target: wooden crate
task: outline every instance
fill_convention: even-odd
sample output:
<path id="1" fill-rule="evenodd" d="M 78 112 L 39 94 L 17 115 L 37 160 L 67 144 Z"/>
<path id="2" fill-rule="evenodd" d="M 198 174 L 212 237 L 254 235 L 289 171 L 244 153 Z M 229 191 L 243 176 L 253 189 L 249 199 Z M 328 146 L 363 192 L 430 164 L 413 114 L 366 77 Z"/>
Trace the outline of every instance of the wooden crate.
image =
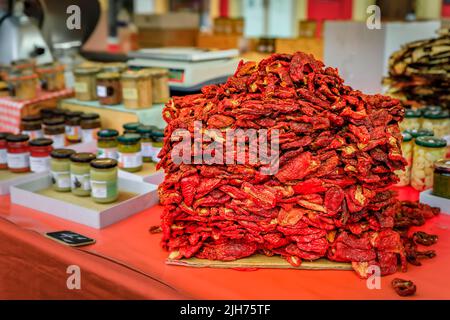
<path id="1" fill-rule="evenodd" d="M 276 39 L 275 45 L 275 49 L 277 53 L 293 53 L 297 51 L 300 51 L 313 54 L 317 60 L 318 59 L 323 60 L 323 51 L 324 53 L 323 44 L 323 38 L 312 38 L 302 37 L 304 38 L 288 39 Z"/>

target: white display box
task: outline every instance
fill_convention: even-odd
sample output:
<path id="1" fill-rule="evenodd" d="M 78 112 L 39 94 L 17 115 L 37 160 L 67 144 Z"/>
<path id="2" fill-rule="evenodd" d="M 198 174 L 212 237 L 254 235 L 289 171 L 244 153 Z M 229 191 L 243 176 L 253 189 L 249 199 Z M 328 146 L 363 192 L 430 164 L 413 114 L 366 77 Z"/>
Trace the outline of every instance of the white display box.
<path id="1" fill-rule="evenodd" d="M 432 189 L 428 189 L 420 193 L 419 201 L 422 203 L 429 205 L 432 207 L 436 207 L 440 208 L 442 213 L 446 214 L 450 214 L 450 199 L 448 199 L 436 196 L 432 194 Z"/>
<path id="2" fill-rule="evenodd" d="M 0 195 L 6 195 L 10 193 L 10 187 L 14 185 L 22 183 L 34 178 L 35 178 L 40 175 L 39 174 L 30 172 L 28 173 L 11 173 L 10 171 L 6 170 L 0 170 Z"/>
<path id="3" fill-rule="evenodd" d="M 51 189 L 51 178 L 50 174 L 41 174 L 36 178 L 28 181 L 11 187 L 11 201 L 12 203 L 33 209 L 94 228 L 101 229 L 158 204 L 158 199 L 157 186 L 147 183 L 139 182 L 122 178 L 119 177 L 118 183 L 119 187 L 119 198 L 117 202 L 109 204 L 96 204 L 91 197 L 78 197 L 69 192 L 56 192 Z"/>

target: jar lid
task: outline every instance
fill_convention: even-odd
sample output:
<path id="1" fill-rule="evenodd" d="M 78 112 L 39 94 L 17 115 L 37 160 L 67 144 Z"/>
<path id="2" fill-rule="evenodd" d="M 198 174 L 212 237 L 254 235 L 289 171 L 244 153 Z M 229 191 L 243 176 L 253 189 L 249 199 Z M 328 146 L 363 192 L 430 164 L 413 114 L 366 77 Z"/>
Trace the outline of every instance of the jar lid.
<path id="1" fill-rule="evenodd" d="M 53 158 L 60 159 L 67 159 L 71 157 L 71 155 L 75 154 L 76 153 L 74 150 L 70 149 L 58 148 L 60 149 L 55 149 L 51 152 L 50 156 Z"/>
<path id="2" fill-rule="evenodd" d="M 440 111 L 433 111 L 429 110 L 424 112 L 424 118 L 429 119 L 444 119 L 449 118 L 449 112 L 447 111 L 442 110 Z"/>
<path id="3" fill-rule="evenodd" d="M 427 111 L 441 111 L 442 109 L 442 107 L 437 105 L 428 105 L 426 106 L 425 106 L 423 110 L 424 112 Z"/>
<path id="4" fill-rule="evenodd" d="M 118 164 L 117 160 L 108 158 L 103 158 L 101 159 L 96 159 L 91 161 L 90 166 L 94 168 L 101 169 L 108 169 L 116 167 Z"/>
<path id="5" fill-rule="evenodd" d="M 128 70 L 123 73 L 122 73 L 121 77 L 124 79 L 133 79 L 150 78 L 151 76 L 151 74 L 134 70 Z"/>
<path id="6" fill-rule="evenodd" d="M 53 118 L 47 118 L 43 120 L 43 123 L 48 126 L 56 125 L 60 125 L 65 123 L 65 119 L 61 117 L 57 117 Z"/>
<path id="7" fill-rule="evenodd" d="M 13 133 L 9 132 L 0 132 L 0 140 L 5 140 L 7 136 L 11 135 Z"/>
<path id="8" fill-rule="evenodd" d="M 92 75 L 98 73 L 100 70 L 100 68 L 92 66 L 93 67 L 79 67 L 74 70 L 74 74 L 77 75 Z"/>
<path id="9" fill-rule="evenodd" d="M 450 159 L 442 159 L 437 161 L 436 161 L 434 165 L 435 169 L 446 172 L 450 173 Z"/>
<path id="10" fill-rule="evenodd" d="M 67 119 L 74 118 L 78 117 L 78 118 L 82 116 L 83 114 L 83 112 L 79 111 L 71 111 L 69 110 L 65 112 L 65 116 Z"/>
<path id="11" fill-rule="evenodd" d="M 148 73 L 153 76 L 161 76 L 168 75 L 169 72 L 168 69 L 160 68 L 145 68 L 147 69 L 143 69 L 140 71 Z"/>
<path id="12" fill-rule="evenodd" d="M 51 116 L 54 114 L 54 109 L 52 108 L 44 108 L 40 110 L 40 113 L 42 117 Z"/>
<path id="13" fill-rule="evenodd" d="M 81 119 L 84 120 L 92 120 L 99 119 L 100 117 L 98 113 L 85 113 L 81 115 Z"/>
<path id="14" fill-rule="evenodd" d="M 409 129 L 404 131 L 404 132 L 409 134 L 414 138 L 416 138 L 422 136 L 434 136 L 434 132 L 432 130 L 426 129 L 418 129 L 420 130 L 414 129 Z"/>
<path id="15" fill-rule="evenodd" d="M 158 129 L 160 128 L 155 127 L 152 131 L 152 135 L 155 137 L 164 137 L 164 130 Z"/>
<path id="16" fill-rule="evenodd" d="M 65 67 L 64 65 L 60 64 L 49 63 L 49 64 L 40 65 L 36 67 L 36 71 L 41 74 L 59 72 L 64 71 Z"/>
<path id="17" fill-rule="evenodd" d="M 40 121 L 42 120 L 42 116 L 40 115 L 27 115 L 29 116 L 25 116 L 21 118 L 21 121 L 24 122 L 33 122 Z"/>
<path id="18" fill-rule="evenodd" d="M 73 162 L 82 163 L 88 163 L 95 159 L 97 159 L 96 158 L 95 154 L 91 153 L 86 153 L 82 152 L 84 153 L 75 153 L 70 156 L 70 160 Z"/>
<path id="19" fill-rule="evenodd" d="M 405 114 L 405 118 L 420 118 L 422 113 L 421 112 L 420 110 L 406 109 Z"/>
<path id="20" fill-rule="evenodd" d="M 403 142 L 407 142 L 411 141 L 413 137 L 412 136 L 411 134 L 404 132 L 402 134 L 403 138 Z"/>
<path id="21" fill-rule="evenodd" d="M 118 72 L 102 72 L 97 75 L 97 79 L 104 80 L 115 79 L 119 79 L 120 77 L 120 73 Z"/>
<path id="22" fill-rule="evenodd" d="M 433 148 L 439 148 L 446 147 L 447 143 L 446 140 L 434 137 L 426 136 L 416 137 L 415 143 L 420 146 L 428 147 Z"/>
<path id="23" fill-rule="evenodd" d="M 25 142 L 29 140 L 29 136 L 28 135 L 20 134 L 11 134 L 7 136 L 6 139 L 7 142 Z"/>
<path id="24" fill-rule="evenodd" d="M 38 138 L 30 141 L 29 144 L 31 146 L 49 146 L 53 144 L 53 140 L 52 139 L 44 138 Z"/>
<path id="25" fill-rule="evenodd" d="M 97 136 L 103 138 L 111 138 L 116 137 L 120 134 L 119 133 L 117 130 L 113 129 L 104 129 L 97 132 Z"/>
<path id="26" fill-rule="evenodd" d="M 152 133 L 155 128 L 156 127 L 144 125 L 140 125 L 137 129 L 137 132 L 140 134 L 152 134 Z"/>
<path id="27" fill-rule="evenodd" d="M 133 144 L 137 143 L 141 140 L 141 136 L 138 134 L 131 133 L 127 133 L 122 135 L 117 138 L 120 143 L 125 144 Z"/>
<path id="28" fill-rule="evenodd" d="M 140 125 L 141 127 L 141 123 L 137 122 L 132 122 L 134 123 L 127 123 L 123 124 L 123 128 L 126 130 L 130 130 L 137 131 L 137 129 Z"/>
<path id="29" fill-rule="evenodd" d="M 28 74 L 14 75 L 8 77 L 8 80 L 11 81 L 23 81 L 36 79 L 38 78 L 37 74 L 31 73 Z"/>

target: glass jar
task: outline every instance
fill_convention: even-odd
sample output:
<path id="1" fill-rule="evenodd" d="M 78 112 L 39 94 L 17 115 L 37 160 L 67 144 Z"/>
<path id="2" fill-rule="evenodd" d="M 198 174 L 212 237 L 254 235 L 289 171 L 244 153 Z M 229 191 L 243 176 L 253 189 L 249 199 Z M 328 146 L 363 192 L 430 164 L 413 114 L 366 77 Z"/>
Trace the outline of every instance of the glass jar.
<path id="1" fill-rule="evenodd" d="M 53 147 L 56 148 L 63 148 L 65 145 L 65 122 L 64 118 L 60 117 L 56 117 L 58 118 L 50 118 L 44 119 L 43 123 L 44 123 L 45 127 L 44 128 L 44 137 L 53 140 Z"/>
<path id="2" fill-rule="evenodd" d="M 137 133 L 137 129 L 140 125 L 141 127 L 141 123 L 135 122 L 131 122 L 133 123 L 126 123 L 123 125 L 124 133 L 124 134 L 131 133 Z"/>
<path id="3" fill-rule="evenodd" d="M 42 138 L 37 138 L 39 139 L 30 140 L 29 144 L 30 150 L 30 170 L 33 172 L 46 172 L 50 171 L 50 159 L 51 159 L 50 155 L 53 149 L 52 145 L 53 143 L 52 139 Z"/>
<path id="4" fill-rule="evenodd" d="M 66 112 L 65 119 L 65 135 L 67 143 L 70 144 L 80 143 L 82 140 L 82 133 L 80 124 L 81 122 L 81 117 L 83 113 L 84 112 L 76 111 L 72 111 L 70 112 Z"/>
<path id="5" fill-rule="evenodd" d="M 39 66 L 36 70 L 37 73 L 41 82 L 41 88 L 46 91 L 54 91 L 63 90 L 65 87 L 65 75 L 64 73 L 65 69 L 64 65 L 56 63 L 51 63 L 45 65 Z"/>
<path id="6" fill-rule="evenodd" d="M 99 68 L 95 67 L 82 67 L 74 69 L 75 81 L 75 86 L 74 84 L 75 91 L 75 95 L 76 99 L 83 101 L 91 101 L 97 99 L 96 88 L 96 77 L 100 70 Z"/>
<path id="7" fill-rule="evenodd" d="M 157 128 L 153 128 L 152 132 L 152 136 L 153 142 L 152 141 L 153 151 L 154 153 L 152 158 L 154 163 L 155 162 L 157 163 L 161 160 L 157 157 L 160 152 L 163 146 L 164 140 L 164 130 L 159 129 Z"/>
<path id="8" fill-rule="evenodd" d="M 14 173 L 21 173 L 30 171 L 30 152 L 28 142 L 30 138 L 26 135 L 19 134 L 17 135 L 13 134 L 6 137 L 7 145 L 7 164 L 10 171 Z"/>
<path id="9" fill-rule="evenodd" d="M 25 116 L 21 118 L 21 133 L 29 136 L 31 140 L 44 137 L 43 136 L 42 125 L 42 117 L 39 115 L 32 115 L 28 116 Z"/>
<path id="10" fill-rule="evenodd" d="M 90 166 L 91 192 L 91 196 L 95 202 L 100 203 L 110 203 L 116 201 L 118 198 L 119 193 L 118 190 L 118 170 L 117 168 L 118 162 L 114 159 L 103 158 L 105 159 L 98 159 L 91 161 Z"/>
<path id="11" fill-rule="evenodd" d="M 450 134 L 450 122 L 449 113 L 446 109 L 445 111 L 426 111 L 423 116 L 422 128 L 425 129 L 433 130 L 436 137 L 441 138 L 445 136 Z"/>
<path id="12" fill-rule="evenodd" d="M 435 162 L 434 172 L 433 195 L 445 198 L 450 199 L 450 159 L 443 159 Z"/>
<path id="13" fill-rule="evenodd" d="M 90 175 L 90 162 L 96 158 L 94 154 L 90 153 L 76 153 L 70 156 L 70 161 L 71 159 L 70 168 L 71 190 L 74 195 L 81 196 L 88 196 L 91 194 Z"/>
<path id="14" fill-rule="evenodd" d="M 150 74 L 137 71 L 130 70 L 123 73 L 121 77 L 123 103 L 126 108 L 135 109 L 144 108 L 148 108 L 152 106 L 152 79 Z"/>
<path id="15" fill-rule="evenodd" d="M 440 159 L 444 158 L 446 150 L 446 141 L 440 138 L 425 136 L 415 138 L 415 144 L 413 154 L 413 163 L 411 171 L 411 186 L 420 191 L 431 188 L 433 185 L 433 175 L 434 163 Z"/>
<path id="16" fill-rule="evenodd" d="M 43 120 L 45 119 L 52 118 L 54 114 L 53 111 L 56 109 L 52 108 L 44 108 L 40 109 L 40 114 Z"/>
<path id="17" fill-rule="evenodd" d="M 409 109 L 405 109 L 405 116 L 403 120 L 399 124 L 400 129 L 401 131 L 410 130 L 419 130 L 421 127 L 421 114 L 422 114 L 420 110 Z"/>
<path id="18" fill-rule="evenodd" d="M 413 139 L 411 135 L 407 133 L 403 133 L 403 140 L 401 146 L 402 150 L 402 154 L 405 159 L 407 163 L 404 170 L 399 170 L 395 171 L 396 175 L 400 178 L 399 182 L 395 185 L 400 186 L 406 186 L 410 184 L 411 168 L 413 156 Z"/>
<path id="19" fill-rule="evenodd" d="M 412 130 L 405 130 L 404 132 L 409 134 L 414 138 L 420 137 L 423 136 L 434 136 L 434 132 L 432 130 L 426 129 L 420 129 L 418 130 L 414 129 Z"/>
<path id="20" fill-rule="evenodd" d="M 152 162 L 153 156 L 154 155 L 153 148 L 153 141 L 152 134 L 154 127 L 148 126 L 140 126 L 137 128 L 137 132 L 141 137 L 141 150 L 143 162 Z"/>
<path id="21" fill-rule="evenodd" d="M 166 103 L 170 98 L 170 94 L 168 78 L 169 73 L 167 69 L 157 68 L 152 68 L 150 69 L 146 69 L 141 72 L 147 72 L 151 75 L 152 81 L 152 97 L 153 103 Z"/>
<path id="22" fill-rule="evenodd" d="M 68 192 L 71 190 L 70 169 L 70 158 L 76 151 L 69 149 L 54 149 L 51 153 L 50 168 L 53 190 L 61 192 Z"/>
<path id="23" fill-rule="evenodd" d="M 116 105 L 122 103 L 122 92 L 120 80 L 120 74 L 116 72 L 102 72 L 97 75 L 97 94 L 99 101 L 102 105 Z"/>
<path id="24" fill-rule="evenodd" d="M 0 81 L 0 97 L 6 97 L 10 95 L 9 90 L 8 84 L 6 82 Z"/>
<path id="25" fill-rule="evenodd" d="M 36 98 L 37 92 L 38 79 L 37 75 L 33 73 L 27 74 L 15 74 L 8 76 L 8 80 L 11 86 L 11 92 L 14 97 L 20 100 L 30 100 Z"/>
<path id="26" fill-rule="evenodd" d="M 97 147 L 97 158 L 101 159 L 108 158 L 118 160 L 118 153 L 117 149 L 118 147 L 118 143 L 117 138 L 119 134 L 117 130 L 111 129 L 100 130 L 97 134 L 98 138 Z"/>
<path id="27" fill-rule="evenodd" d="M 136 172 L 142 170 L 142 161 L 141 146 L 140 142 L 141 138 L 139 134 L 127 133 L 117 138 L 119 143 L 118 148 L 118 165 L 120 169 L 130 172 Z"/>
<path id="28" fill-rule="evenodd" d="M 19 60 L 14 60 L 11 62 L 11 66 L 10 70 L 13 72 L 21 73 L 26 72 L 30 72 L 34 70 L 36 65 L 36 61 L 33 59 L 17 59 Z"/>
<path id="29" fill-rule="evenodd" d="M 7 144 L 6 137 L 12 134 L 9 132 L 0 132 L 0 170 L 3 170 L 8 168 L 7 161 Z"/>
<path id="30" fill-rule="evenodd" d="M 81 116 L 81 120 L 80 124 L 82 132 L 82 139 L 83 143 L 91 142 L 96 140 L 97 138 L 97 134 L 101 127 L 100 117 L 99 114 L 95 113 L 86 113 Z"/>

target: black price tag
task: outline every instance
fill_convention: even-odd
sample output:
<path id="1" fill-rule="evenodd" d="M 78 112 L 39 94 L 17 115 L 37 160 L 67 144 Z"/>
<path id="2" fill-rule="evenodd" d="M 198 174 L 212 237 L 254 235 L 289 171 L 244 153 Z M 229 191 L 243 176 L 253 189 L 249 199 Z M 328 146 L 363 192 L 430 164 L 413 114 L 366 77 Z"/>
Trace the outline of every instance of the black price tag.
<path id="1" fill-rule="evenodd" d="M 95 243 L 95 240 L 74 232 L 70 231 L 56 231 L 58 232 L 53 232 L 45 233 L 46 237 L 50 238 L 66 245 L 73 246 L 82 246 L 91 244 Z"/>

